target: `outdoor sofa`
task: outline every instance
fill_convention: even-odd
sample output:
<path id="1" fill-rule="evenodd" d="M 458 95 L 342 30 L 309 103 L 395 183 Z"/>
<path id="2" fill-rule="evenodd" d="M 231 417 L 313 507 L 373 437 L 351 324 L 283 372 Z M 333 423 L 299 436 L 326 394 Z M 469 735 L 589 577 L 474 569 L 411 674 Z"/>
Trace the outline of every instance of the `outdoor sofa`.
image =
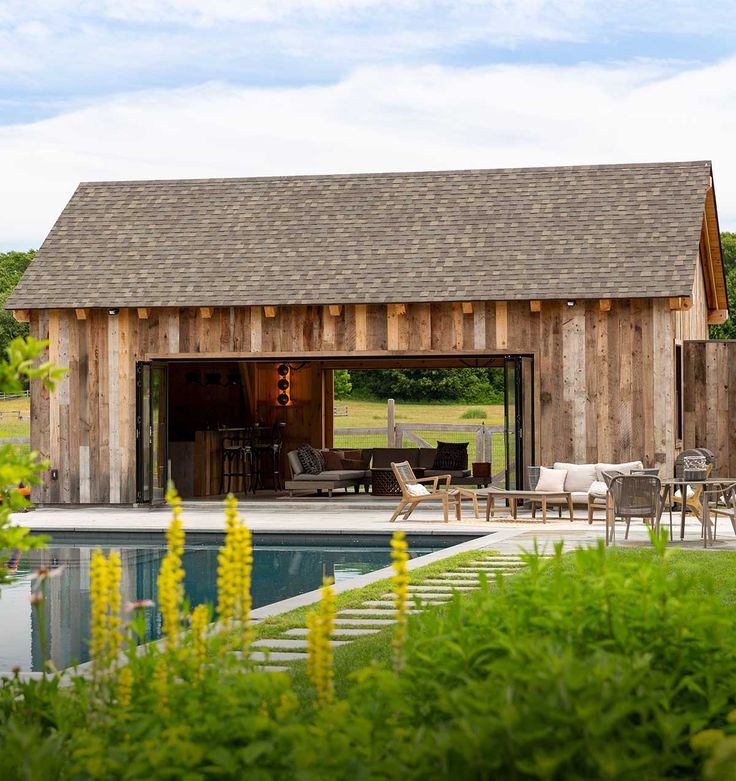
<path id="1" fill-rule="evenodd" d="M 603 474 L 605 472 L 613 472 L 626 475 L 644 469 L 642 461 L 632 461 L 618 464 L 612 463 L 579 464 L 560 462 L 553 463 L 552 470 L 565 470 L 564 487 L 561 489 L 571 494 L 573 504 L 586 505 L 588 512 L 588 522 L 592 523 L 594 506 L 605 506 L 608 489 Z M 540 467 L 529 467 L 528 473 L 530 490 L 536 490 L 540 476 Z M 560 500 L 550 499 L 548 504 L 557 504 L 561 507 L 567 504 L 566 500 Z M 532 517 L 535 517 L 537 502 L 531 501 Z"/>

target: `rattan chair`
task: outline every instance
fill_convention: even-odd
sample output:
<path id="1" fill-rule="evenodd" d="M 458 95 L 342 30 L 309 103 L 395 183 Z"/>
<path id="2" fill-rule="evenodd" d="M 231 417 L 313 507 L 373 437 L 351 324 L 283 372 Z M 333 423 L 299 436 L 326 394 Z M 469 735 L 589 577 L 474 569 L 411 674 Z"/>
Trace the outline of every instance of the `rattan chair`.
<path id="1" fill-rule="evenodd" d="M 717 539 L 717 524 L 719 515 L 726 517 L 730 520 L 735 536 L 736 534 L 736 482 L 726 485 L 722 485 L 702 492 L 701 496 L 703 511 L 708 513 L 708 519 L 712 519 L 713 524 L 712 529 L 713 539 Z M 707 538 L 706 519 L 704 514 L 702 534 L 707 545 Z"/>
<path id="2" fill-rule="evenodd" d="M 401 490 L 402 497 L 396 510 L 389 521 L 393 522 L 402 514 L 402 520 L 407 520 L 416 507 L 423 502 L 430 500 L 441 500 L 443 507 L 444 522 L 449 522 L 449 502 L 454 501 L 457 520 L 461 520 L 461 498 L 472 498 L 475 516 L 479 518 L 477 495 L 473 490 L 457 487 L 450 487 L 452 478 L 449 474 L 423 478 L 416 477 L 408 461 L 396 463 L 392 462 L 391 466 Z M 444 483 L 445 490 L 440 490 L 440 480 Z M 431 484 L 431 488 L 427 488 L 426 484 Z"/>
<path id="3" fill-rule="evenodd" d="M 658 477 L 646 475 L 616 475 L 610 479 L 609 490 L 612 502 L 612 511 L 607 519 L 606 528 L 606 544 L 615 543 L 615 532 L 616 520 L 626 521 L 625 539 L 628 539 L 631 518 L 646 518 L 659 519 L 661 510 L 661 483 Z"/>

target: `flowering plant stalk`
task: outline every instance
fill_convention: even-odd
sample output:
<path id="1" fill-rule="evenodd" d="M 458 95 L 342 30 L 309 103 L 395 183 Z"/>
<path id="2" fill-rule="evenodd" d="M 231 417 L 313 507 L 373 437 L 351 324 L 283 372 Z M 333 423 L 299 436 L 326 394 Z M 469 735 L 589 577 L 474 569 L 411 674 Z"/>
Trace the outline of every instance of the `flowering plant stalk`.
<path id="1" fill-rule="evenodd" d="M 392 591 L 394 595 L 395 615 L 396 621 L 392 643 L 393 653 L 393 668 L 398 674 L 404 667 L 404 650 L 407 634 L 408 604 L 408 595 L 409 577 L 407 564 L 409 559 L 408 546 L 403 532 L 398 531 L 393 534 L 391 542 L 392 551 L 391 555 L 394 574 L 391 579 L 392 583 Z"/>
<path id="2" fill-rule="evenodd" d="M 207 656 L 207 646 L 206 631 L 210 618 L 210 613 L 208 605 L 204 604 L 199 604 L 192 612 L 191 617 L 192 647 L 193 655 L 196 667 L 196 674 L 198 678 L 202 677 Z"/>
<path id="3" fill-rule="evenodd" d="M 184 597 L 183 581 L 184 573 L 182 562 L 185 536 L 181 519 L 181 500 L 174 486 L 170 482 L 165 499 L 172 509 L 172 518 L 167 533 L 167 553 L 162 562 L 158 578 L 158 595 L 163 627 L 164 644 L 167 651 L 174 651 L 179 643 L 182 605 Z"/>
<path id="4" fill-rule="evenodd" d="M 336 599 L 331 578 L 325 578 L 322 587 L 322 596 L 318 611 L 311 611 L 307 617 L 308 636 L 307 641 L 308 647 L 307 670 L 308 675 L 315 687 L 319 703 L 324 704 L 332 702 L 334 695 L 334 682 L 333 651 L 331 641 L 331 636 L 334 629 L 334 623 L 336 608 Z"/>
<path id="5" fill-rule="evenodd" d="M 252 633 L 250 625 L 252 561 L 253 561 L 251 533 L 238 514 L 236 497 L 229 494 L 225 501 L 225 524 L 226 530 L 224 544 L 218 555 L 218 574 L 217 578 L 218 594 L 217 612 L 219 619 L 225 623 L 227 628 L 236 630 L 237 634 L 233 633 L 236 646 L 245 653 L 250 645 Z"/>
<path id="6" fill-rule="evenodd" d="M 91 630 L 90 653 L 93 664 L 93 670 L 96 677 L 114 662 L 121 650 L 122 642 L 120 611 L 120 583 L 122 566 L 119 555 L 112 551 L 107 558 L 100 550 L 95 550 L 92 556 L 90 570 L 91 618 Z"/>

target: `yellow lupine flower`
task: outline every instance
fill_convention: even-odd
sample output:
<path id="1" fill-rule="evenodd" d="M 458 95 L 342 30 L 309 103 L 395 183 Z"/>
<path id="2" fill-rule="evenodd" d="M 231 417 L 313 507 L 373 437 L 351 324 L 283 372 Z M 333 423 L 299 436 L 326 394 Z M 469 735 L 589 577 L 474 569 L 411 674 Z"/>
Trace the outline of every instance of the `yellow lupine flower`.
<path id="1" fill-rule="evenodd" d="M 331 579 L 325 577 L 322 588 L 322 596 L 318 611 L 311 611 L 307 617 L 308 636 L 307 641 L 307 672 L 316 689 L 319 703 L 324 704 L 332 701 L 334 693 L 333 651 L 331 642 L 336 606 L 336 601 Z"/>
<path id="2" fill-rule="evenodd" d="M 121 601 L 120 586 L 122 571 L 122 564 L 118 552 L 111 551 L 107 560 L 108 571 L 108 650 L 110 662 L 114 661 L 122 649 L 123 638 L 121 620 Z"/>
<path id="3" fill-rule="evenodd" d="M 157 660 L 154 668 L 153 677 L 153 689 L 156 695 L 156 701 L 160 710 L 164 713 L 168 711 L 168 706 L 169 696 L 168 692 L 169 684 L 169 676 L 166 658 L 161 655 Z"/>
<path id="4" fill-rule="evenodd" d="M 239 516 L 237 509 L 237 499 L 229 494 L 225 501 L 225 541 L 218 555 L 218 618 L 229 624 L 238 624 L 240 631 L 238 645 L 244 651 L 250 643 L 252 632 L 250 625 L 252 561 L 252 539 L 250 531 Z"/>
<path id="5" fill-rule="evenodd" d="M 95 550 L 91 556 L 90 571 L 91 627 L 90 652 L 95 674 L 99 674 L 106 664 L 108 643 L 108 624 L 109 572 L 107 559 L 100 550 Z"/>
<path id="6" fill-rule="evenodd" d="M 403 668 L 404 662 L 404 647 L 407 635 L 408 599 L 409 576 L 407 563 L 409 558 L 408 547 L 404 532 L 396 531 L 393 535 L 391 542 L 392 551 L 391 555 L 394 574 L 391 579 L 394 599 L 396 621 L 392 643 L 393 651 L 393 665 L 396 672 L 400 672 Z"/>
<path id="7" fill-rule="evenodd" d="M 159 607 L 162 617 L 163 631 L 166 650 L 171 651 L 178 646 L 181 621 L 181 607 L 184 596 L 183 584 L 184 574 L 182 563 L 185 536 L 181 519 L 181 499 L 171 483 L 165 497 L 172 510 L 172 518 L 167 533 L 167 553 L 162 562 L 158 578 L 158 589 Z"/>
<path id="8" fill-rule="evenodd" d="M 130 667 L 126 665 L 119 672 L 117 684 L 117 701 L 120 708 L 126 709 L 130 706 L 132 699 L 132 694 L 134 678 L 133 673 Z"/>
<path id="9" fill-rule="evenodd" d="M 209 620 L 209 610 L 206 604 L 200 604 L 193 610 L 191 618 L 192 638 L 192 643 L 193 653 L 197 667 L 197 672 L 198 676 L 202 676 L 202 667 L 206 660 L 207 656 L 207 646 L 206 631 Z"/>

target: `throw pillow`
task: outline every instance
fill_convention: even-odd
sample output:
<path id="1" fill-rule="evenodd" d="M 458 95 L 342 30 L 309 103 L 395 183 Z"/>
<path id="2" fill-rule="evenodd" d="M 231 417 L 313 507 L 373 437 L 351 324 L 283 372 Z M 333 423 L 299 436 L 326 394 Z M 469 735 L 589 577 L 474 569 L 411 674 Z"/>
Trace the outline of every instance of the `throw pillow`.
<path id="1" fill-rule="evenodd" d="M 442 469 L 454 471 L 467 469 L 468 457 L 468 443 L 447 443 L 438 441 L 432 469 Z"/>
<path id="2" fill-rule="evenodd" d="M 590 486 L 588 490 L 589 496 L 596 498 L 606 498 L 608 490 L 606 483 L 602 481 L 594 481 Z"/>
<path id="3" fill-rule="evenodd" d="M 325 462 L 320 452 L 308 444 L 303 444 L 297 450 L 297 454 L 305 473 L 315 475 L 325 471 Z"/>
<path id="4" fill-rule="evenodd" d="M 406 487 L 407 492 L 412 496 L 420 496 L 429 495 L 429 490 L 425 486 L 421 484 L 416 483 L 414 484 L 407 484 Z"/>
<path id="5" fill-rule="evenodd" d="M 322 456 L 325 463 L 325 469 L 328 471 L 340 471 L 343 467 L 343 463 L 342 452 L 330 451 L 322 451 Z"/>
<path id="6" fill-rule="evenodd" d="M 551 469 L 540 466 L 540 474 L 536 489 L 538 491 L 553 493 L 564 491 L 564 486 L 567 475 L 567 470 L 561 469 Z"/>

